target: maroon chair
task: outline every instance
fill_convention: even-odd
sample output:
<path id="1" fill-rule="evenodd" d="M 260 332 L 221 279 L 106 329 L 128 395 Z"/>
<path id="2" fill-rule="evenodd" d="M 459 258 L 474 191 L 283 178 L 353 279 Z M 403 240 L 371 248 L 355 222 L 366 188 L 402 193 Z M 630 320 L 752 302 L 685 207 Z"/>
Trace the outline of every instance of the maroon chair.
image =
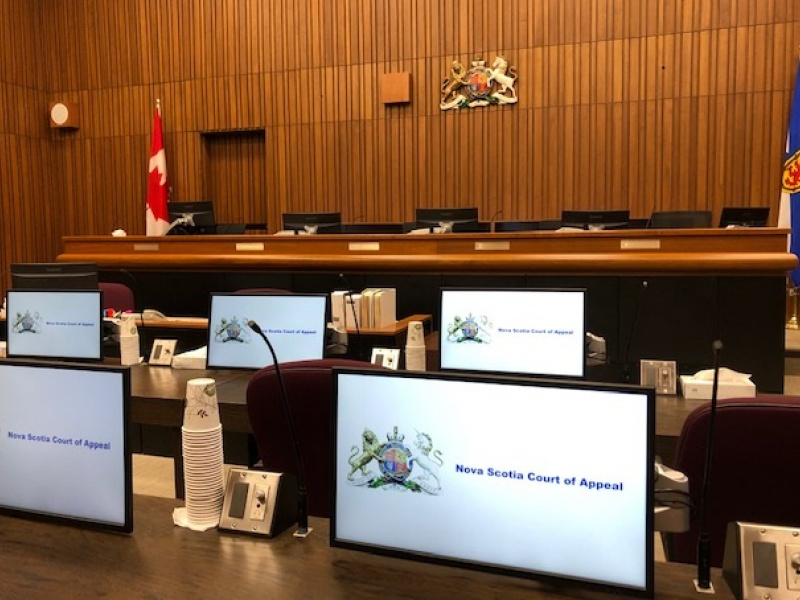
<path id="1" fill-rule="evenodd" d="M 797 452 L 800 439 L 800 397 L 782 396 L 758 396 L 754 398 L 720 400 L 717 405 L 709 494 L 706 510 L 707 530 L 710 534 L 712 567 L 722 565 L 727 522 L 746 521 L 773 525 L 800 526 L 798 503 L 800 496 L 800 477 L 797 470 Z M 669 561 L 695 563 L 699 521 L 699 511 L 707 443 L 710 403 L 693 410 L 684 423 L 678 442 L 673 467 L 689 476 L 691 498 L 695 507 L 691 530 L 685 534 L 665 534 L 665 551 Z"/>
<path id="2" fill-rule="evenodd" d="M 332 447 L 331 432 L 333 367 L 342 367 L 376 369 L 384 369 L 370 363 L 346 359 L 324 359 L 284 363 L 280 365 L 305 467 L 307 484 L 309 515 L 328 517 L 330 512 L 331 463 Z M 297 473 L 296 461 L 285 414 L 281 405 L 280 390 L 274 366 L 270 365 L 260 370 L 250 379 L 246 393 L 246 399 L 249 418 L 264 469 L 273 472 Z"/>
<path id="3" fill-rule="evenodd" d="M 135 305 L 134 296 L 132 290 L 126 285 L 119 283 L 100 282 L 99 287 L 103 295 L 103 309 L 112 309 L 117 312 L 131 311 L 135 311 Z"/>

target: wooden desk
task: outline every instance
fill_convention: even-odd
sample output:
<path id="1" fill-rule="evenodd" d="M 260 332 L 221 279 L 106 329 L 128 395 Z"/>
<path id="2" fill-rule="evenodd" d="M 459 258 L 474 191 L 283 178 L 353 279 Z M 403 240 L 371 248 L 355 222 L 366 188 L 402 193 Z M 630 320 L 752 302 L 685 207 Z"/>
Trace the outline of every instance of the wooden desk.
<path id="1" fill-rule="evenodd" d="M 216 370 L 185 370 L 145 365 L 131 366 L 131 421 L 134 427 L 142 426 L 139 432 L 142 452 L 168 456 L 174 458 L 175 493 L 180 499 L 184 494 L 181 425 L 182 427 L 186 384 L 191 379 L 209 377 L 216 381 L 221 421 L 225 438 L 224 445 L 228 461 L 237 464 L 249 464 L 255 453 L 247 411 L 245 394 L 247 383 L 252 375 L 252 371 Z"/>
<path id="2" fill-rule="evenodd" d="M 205 315 L 208 292 L 267 286 L 302 292 L 327 293 L 342 286 L 340 274 L 347 273 L 348 287 L 396 287 L 399 314 L 437 314 L 441 287 L 577 287 L 586 289 L 586 329 L 607 340 L 609 359 L 618 364 L 636 365 L 640 359 L 676 360 L 681 372 L 695 372 L 711 364 L 710 342 L 718 338 L 725 344 L 725 363 L 738 371 L 751 373 L 759 391 L 783 393 L 785 274 L 798 260 L 786 250 L 786 230 L 767 228 L 736 229 L 642 230 L 572 232 L 478 233 L 415 236 L 393 235 L 329 235 L 279 237 L 267 236 L 65 237 L 59 260 L 97 262 L 105 279 L 129 282 L 135 271 L 137 303 L 171 314 Z"/>
<path id="3" fill-rule="evenodd" d="M 128 537 L 0 516 L 0 544 L 4 549 L 0 570 L 0 597 L 7 598 L 226 598 L 307 598 L 344 599 L 404 598 L 437 599 L 457 597 L 462 600 L 493 598 L 529 600 L 540 599 L 603 599 L 617 596 L 572 588 L 557 588 L 528 580 L 422 563 L 328 547 L 329 521 L 311 517 L 314 532 L 302 541 L 286 532 L 272 540 L 212 531 L 198 533 L 172 526 L 171 513 L 176 501 L 142 496 L 134 497 L 134 533 Z M 698 598 L 691 581 L 696 571 L 691 565 L 655 563 L 655 598 L 677 600 Z M 713 578 L 718 600 L 728 600 L 734 597 L 716 569 Z"/>
<path id="4" fill-rule="evenodd" d="M 732 230 L 710 229 L 638 230 L 501 233 L 471 233 L 417 236 L 397 235 L 237 236 L 168 236 L 157 238 L 138 236 L 66 236 L 62 241 L 64 251 L 58 261 L 92 262 L 104 267 L 183 269 L 201 268 L 340 271 L 467 272 L 514 273 L 528 271 L 559 273 L 663 273 L 729 273 L 784 274 L 797 265 L 797 258 L 786 250 L 786 230 L 767 228 L 741 228 Z"/>
<path id="5" fill-rule="evenodd" d="M 180 429 L 182 425 L 186 382 L 192 378 L 209 377 L 216 379 L 221 422 L 226 436 L 226 460 L 235 464 L 245 464 L 255 458 L 255 448 L 246 407 L 246 388 L 253 371 L 211 370 L 179 370 L 166 367 L 152 367 L 145 365 L 138 365 L 131 368 L 131 415 L 133 424 L 160 427 L 166 439 L 164 451 L 159 453 L 175 458 L 176 496 L 183 497 L 182 449 Z M 687 400 L 678 396 L 658 396 L 656 403 L 656 452 L 668 466 L 672 464 L 675 448 L 683 422 L 690 412 L 706 402 L 698 400 Z"/>

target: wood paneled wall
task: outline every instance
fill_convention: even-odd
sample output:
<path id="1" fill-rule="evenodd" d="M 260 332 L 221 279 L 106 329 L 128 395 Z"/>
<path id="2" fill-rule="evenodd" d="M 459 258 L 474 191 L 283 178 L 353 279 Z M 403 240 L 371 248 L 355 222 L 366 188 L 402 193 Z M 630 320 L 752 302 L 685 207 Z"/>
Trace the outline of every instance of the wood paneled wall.
<path id="1" fill-rule="evenodd" d="M 48 220 L 50 189 L 45 172 L 52 158 L 47 140 L 47 106 L 43 62 L 43 40 L 38 31 L 40 1 L 25 2 L 0 0 L 0 41 L 2 48 L 0 55 L 0 289 L 4 289 L 9 263 L 16 260 L 42 260 L 58 251 L 60 243 L 56 227 Z"/>
<path id="2" fill-rule="evenodd" d="M 57 249 L 61 234 L 103 234 L 118 226 L 143 234 L 149 132 L 156 97 L 162 99 L 170 183 L 174 200 L 209 197 L 203 169 L 203 133 L 258 129 L 265 133 L 262 190 L 247 190 L 248 182 L 218 184 L 217 210 L 223 221 L 266 219 L 274 231 L 282 211 L 341 210 L 345 221 L 410 221 L 416 206 L 477 205 L 486 220 L 502 209 L 501 219 L 557 218 L 563 208 L 629 208 L 633 217 L 647 217 L 652 210 L 703 208 L 718 214 L 723 205 L 771 205 L 775 223 L 787 117 L 800 51 L 800 4 L 795 0 L 79 0 L 22 2 L 0 0 L 0 31 L 5 51 L 0 59 L 0 161 L 18 178 L 17 191 L 0 190 L 5 222 L 27 198 L 53 206 L 57 224 L 42 223 L 35 213 L 22 218 L 23 226 L 40 251 Z M 466 64 L 478 55 L 489 60 L 502 53 L 518 71 L 518 105 L 440 113 L 440 84 L 454 58 Z M 385 107 L 378 98 L 381 73 L 412 72 L 412 103 Z M 75 132 L 47 130 L 47 101 L 63 97 L 80 103 L 81 128 Z M 3 243 L 5 253 L 27 256 L 25 249 Z M 36 194 L 24 188 L 38 178 Z"/>

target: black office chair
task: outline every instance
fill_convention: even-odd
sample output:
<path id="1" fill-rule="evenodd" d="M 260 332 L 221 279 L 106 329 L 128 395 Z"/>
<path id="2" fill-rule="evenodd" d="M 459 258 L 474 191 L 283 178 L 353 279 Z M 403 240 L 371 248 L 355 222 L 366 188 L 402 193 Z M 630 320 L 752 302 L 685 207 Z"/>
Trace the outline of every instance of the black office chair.
<path id="1" fill-rule="evenodd" d="M 658 211 L 652 213 L 647 226 L 650 229 L 674 229 L 697 228 L 710 228 L 712 221 L 712 211 Z"/>

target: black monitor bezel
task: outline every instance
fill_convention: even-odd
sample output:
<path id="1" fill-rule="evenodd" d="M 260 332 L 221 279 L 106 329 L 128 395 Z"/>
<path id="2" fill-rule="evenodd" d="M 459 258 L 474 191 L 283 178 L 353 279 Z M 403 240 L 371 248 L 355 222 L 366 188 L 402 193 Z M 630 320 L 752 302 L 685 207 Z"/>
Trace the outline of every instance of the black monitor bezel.
<path id="1" fill-rule="evenodd" d="M 304 232 L 306 227 L 317 227 L 316 234 L 329 234 L 340 233 L 342 228 L 342 223 L 341 212 L 300 212 L 296 213 L 282 213 L 282 220 L 283 230 L 287 231 Z"/>
<path id="2" fill-rule="evenodd" d="M 11 278 L 11 289 L 22 290 L 94 290 L 99 289 L 99 282 L 98 265 L 94 263 L 74 262 L 58 262 L 54 263 L 14 263 L 10 264 Z"/>
<path id="3" fill-rule="evenodd" d="M 589 230 L 604 230 L 625 229 L 629 227 L 630 221 L 630 210 L 563 210 L 561 217 L 561 227 L 571 227 Z"/>
<path id="4" fill-rule="evenodd" d="M 585 341 L 587 329 L 586 321 L 587 313 L 587 299 L 588 289 L 581 287 L 571 288 L 563 287 L 543 288 L 539 287 L 533 288 L 517 288 L 511 287 L 507 288 L 501 287 L 494 288 L 460 287 L 442 287 L 439 291 L 438 314 L 439 332 L 438 349 L 440 360 L 439 370 L 443 372 L 478 374 L 484 373 L 488 374 L 550 378 L 555 379 L 585 379 L 587 372 L 586 355 L 584 350 L 581 375 L 566 375 L 536 372 L 500 371 L 483 370 L 479 371 L 441 366 L 442 350 L 447 338 L 441 334 L 444 330 L 442 322 L 442 305 L 445 292 L 551 292 L 555 293 L 572 292 L 581 292 L 584 298 L 583 307 L 583 330 L 580 338 Z"/>
<path id="5" fill-rule="evenodd" d="M 215 297 L 257 298 L 270 297 L 293 298 L 305 298 L 312 297 L 324 299 L 325 307 L 323 314 L 322 330 L 326 330 L 330 307 L 329 298 L 327 294 L 315 293 L 307 293 L 277 292 L 258 292 L 250 293 L 228 292 L 213 292 L 209 294 L 208 315 L 207 342 L 206 369 L 223 369 L 241 371 L 256 371 L 260 369 L 272 365 L 265 365 L 261 367 L 236 366 L 224 365 L 215 365 L 210 362 L 211 353 L 210 350 L 214 335 L 213 325 L 211 321 L 212 307 Z M 325 335 L 322 336 L 321 352 L 318 359 L 322 360 L 325 356 L 325 350 L 326 346 Z M 287 361 L 282 361 L 280 355 L 277 355 L 281 365 Z"/>
<path id="6" fill-rule="evenodd" d="M 516 377 L 501 375 L 469 375 L 430 371 L 418 372 L 365 369 L 357 369 L 349 367 L 333 367 L 332 389 L 331 438 L 332 447 L 330 473 L 331 506 L 330 515 L 329 546 L 393 557 L 518 577 L 561 585 L 567 584 L 583 588 L 617 593 L 629 596 L 650 598 L 654 597 L 654 517 L 651 500 L 654 488 L 654 477 L 645 477 L 647 487 L 646 496 L 645 521 L 646 569 L 644 590 L 602 582 L 565 577 L 542 572 L 517 569 L 406 550 L 340 540 L 336 536 L 337 472 L 338 462 L 336 452 L 338 435 L 339 387 L 339 376 L 343 374 L 483 382 L 515 385 L 596 390 L 645 395 L 647 399 L 647 445 L 646 472 L 651 471 L 655 458 L 655 410 L 656 394 L 653 388 L 624 384 L 614 384 L 545 378 Z"/>
<path id="7" fill-rule="evenodd" d="M 417 208 L 415 211 L 415 221 L 416 227 L 433 229 L 443 223 L 451 223 L 453 228 L 453 232 L 463 232 L 480 231 L 481 227 L 479 223 L 479 213 L 477 207 L 443 207 L 439 208 Z"/>
<path id="8" fill-rule="evenodd" d="M 382 235 L 405 234 L 405 227 L 403 223 L 381 222 L 374 222 L 370 223 L 364 222 L 341 224 L 341 233 L 345 234 L 362 235 Z"/>
<path id="9" fill-rule="evenodd" d="M 187 215 L 191 215 L 194 225 L 181 224 L 176 226 L 170 233 L 177 231 L 181 233 L 185 233 L 201 235 L 216 233 L 216 223 L 213 204 L 212 200 L 197 200 L 195 201 L 172 201 L 167 203 L 168 216 L 170 223 Z"/>
<path id="10" fill-rule="evenodd" d="M 66 293 L 74 293 L 88 295 L 96 295 L 98 299 L 99 307 L 98 347 L 98 356 L 90 357 L 37 355 L 25 354 L 15 354 L 11 341 L 12 339 L 7 330 L 6 339 L 7 346 L 6 351 L 8 358 L 53 361 L 71 361 L 82 364 L 91 363 L 95 363 L 103 359 L 103 339 L 104 335 L 103 298 L 103 292 L 99 289 L 12 289 L 7 292 L 9 300 L 12 295 L 34 293 L 40 294 L 49 292 L 61 294 Z M 11 317 L 9 312 L 6 318 L 7 329 L 11 327 Z M 7 307 L 10 308 L 10 300 Z"/>
<path id="11" fill-rule="evenodd" d="M 770 211 L 770 207 L 723 207 L 720 215 L 719 228 L 725 228 L 730 226 L 739 227 L 767 227 Z M 744 218 L 750 214 L 758 216 L 756 218 Z"/>
<path id="12" fill-rule="evenodd" d="M 711 228 L 712 216 L 711 211 L 702 211 L 654 211 L 648 220 L 647 229 L 686 229 Z"/>
<path id="13" fill-rule="evenodd" d="M 90 364 L 83 362 L 62 362 L 17 358 L 11 358 L 0 361 L 0 369 L 5 365 L 39 368 L 50 368 L 68 370 L 86 370 L 118 373 L 122 376 L 123 428 L 123 467 L 125 471 L 124 510 L 124 523 L 120 524 L 86 519 L 65 515 L 58 515 L 0 505 L 0 514 L 23 518 L 28 520 L 48 522 L 83 528 L 117 533 L 130 534 L 133 530 L 133 501 L 132 458 L 130 434 L 131 420 L 131 402 L 130 367 L 98 363 Z"/>

